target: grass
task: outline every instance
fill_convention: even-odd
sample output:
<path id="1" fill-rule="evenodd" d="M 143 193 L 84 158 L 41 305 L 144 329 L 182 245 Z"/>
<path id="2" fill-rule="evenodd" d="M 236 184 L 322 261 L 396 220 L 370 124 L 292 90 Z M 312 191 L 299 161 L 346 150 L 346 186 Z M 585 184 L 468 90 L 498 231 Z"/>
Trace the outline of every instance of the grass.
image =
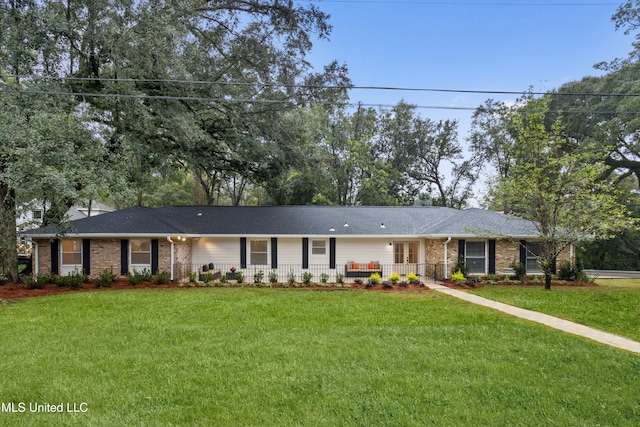
<path id="1" fill-rule="evenodd" d="M 491 286 L 480 288 L 473 291 L 477 295 L 523 308 L 537 311 L 556 316 L 632 339 L 640 342 L 640 280 L 624 279 L 598 279 L 597 283 L 601 285 L 597 287 L 566 287 L 554 286 L 550 292 L 538 287 L 523 287 Z"/>
<path id="2" fill-rule="evenodd" d="M 188 289 L 82 293 L 32 299 L 0 306 L 0 368 L 1 376 L 0 402 L 27 403 L 27 413 L 0 413 L 0 425 L 110 425 L 315 426 L 532 425 L 636 425 L 640 416 L 640 357 L 603 346 L 431 292 L 399 294 L 298 291 L 275 289 Z M 29 403 L 86 403 L 87 413 L 28 413 Z"/>

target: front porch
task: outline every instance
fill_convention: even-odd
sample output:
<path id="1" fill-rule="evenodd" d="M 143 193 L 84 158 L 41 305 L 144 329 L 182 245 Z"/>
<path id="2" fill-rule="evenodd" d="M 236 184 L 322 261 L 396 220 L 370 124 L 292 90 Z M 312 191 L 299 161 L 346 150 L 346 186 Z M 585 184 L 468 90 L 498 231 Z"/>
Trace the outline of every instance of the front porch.
<path id="1" fill-rule="evenodd" d="M 352 283 L 358 279 L 368 279 L 370 274 L 362 274 L 358 275 L 350 274 L 347 264 L 337 265 L 335 269 L 325 264 L 310 264 L 307 268 L 299 264 L 278 264 L 276 268 L 272 268 L 268 265 L 248 265 L 243 268 L 237 264 L 217 264 L 212 262 L 205 264 L 174 263 L 172 269 L 173 281 L 189 281 L 189 273 L 195 276 L 197 281 L 202 281 L 206 277 L 216 280 L 235 280 L 238 273 L 242 274 L 244 282 L 252 283 L 256 280 L 267 283 L 272 279 L 280 283 L 285 283 L 291 281 L 302 283 L 307 277 L 313 283 L 336 283 L 341 276 L 343 283 Z M 444 264 L 428 264 L 424 263 L 408 266 L 401 264 L 378 264 L 376 270 L 380 272 L 381 279 L 386 280 L 393 273 L 397 273 L 401 276 L 401 280 L 406 280 L 406 276 L 411 273 L 416 274 L 422 282 L 431 283 L 444 280 Z"/>

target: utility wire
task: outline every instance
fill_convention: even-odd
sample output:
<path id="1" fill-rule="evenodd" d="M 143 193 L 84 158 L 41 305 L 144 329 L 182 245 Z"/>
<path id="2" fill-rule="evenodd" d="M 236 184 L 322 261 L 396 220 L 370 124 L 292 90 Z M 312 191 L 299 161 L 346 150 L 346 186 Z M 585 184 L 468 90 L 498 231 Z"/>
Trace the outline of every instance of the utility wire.
<path id="1" fill-rule="evenodd" d="M 130 94 L 101 93 L 29 90 L 23 91 L 0 89 L 0 93 L 10 93 L 18 95 L 49 95 L 91 97 L 163 100 L 194 101 L 228 103 L 265 104 L 297 104 L 296 100 L 279 100 L 259 99 L 237 98 L 224 98 L 162 95 Z M 369 107 L 392 108 L 398 105 L 386 104 L 378 104 L 344 101 L 312 101 L 311 104 L 332 105 L 355 107 Z M 546 112 L 564 114 L 605 114 L 628 115 L 640 115 L 640 111 L 608 111 L 586 110 L 548 110 Z M 449 106 L 417 105 L 409 104 L 418 109 L 446 110 L 461 111 L 475 111 L 479 107 L 461 107 Z"/>
<path id="2" fill-rule="evenodd" d="M 452 2 L 436 1 L 398 0 L 400 1 L 384 0 L 296 0 L 300 2 L 334 3 L 373 4 L 399 4 L 422 5 L 453 5 L 476 6 L 560 6 L 564 7 L 568 6 L 572 7 L 577 6 L 581 7 L 586 6 L 619 6 L 621 3 L 609 2 L 587 3 L 582 2 L 576 3 L 558 2 L 544 3 L 522 2 L 524 3 L 514 2 L 464 2 L 456 1 Z"/>
<path id="3" fill-rule="evenodd" d="M 634 93 L 617 93 L 607 92 L 603 93 L 587 92 L 552 92 L 489 90 L 463 89 L 433 88 L 402 87 L 388 86 L 328 85 L 288 84 L 279 83 L 245 82 L 235 82 L 175 79 L 112 78 L 64 77 L 38 77 L 3 74 L 7 77 L 18 77 L 24 80 L 28 79 L 35 80 L 78 81 L 93 81 L 135 83 L 170 83 L 200 85 L 204 85 L 260 87 L 274 87 L 308 89 L 366 90 L 393 91 L 420 92 L 477 94 L 494 95 L 520 95 L 527 94 L 541 96 L 549 95 L 558 96 L 583 96 L 606 97 L 640 97 L 640 92 Z"/>

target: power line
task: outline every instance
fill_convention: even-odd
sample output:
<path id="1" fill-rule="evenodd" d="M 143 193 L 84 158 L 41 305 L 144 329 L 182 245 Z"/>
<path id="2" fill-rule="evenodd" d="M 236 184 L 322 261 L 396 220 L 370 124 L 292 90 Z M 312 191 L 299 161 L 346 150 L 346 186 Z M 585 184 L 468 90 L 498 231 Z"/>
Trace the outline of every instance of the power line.
<path id="1" fill-rule="evenodd" d="M 552 92 L 493 90 L 465 89 L 433 88 L 384 86 L 350 85 L 321 85 L 272 83 L 264 82 L 238 82 L 176 79 L 113 78 L 65 77 L 44 77 L 22 76 L 6 74 L 3 76 L 18 77 L 22 79 L 68 81 L 92 81 L 132 83 L 170 83 L 200 85 L 216 85 L 220 86 L 273 87 L 307 89 L 365 90 L 394 91 L 417 92 L 452 93 L 495 95 L 520 95 L 527 94 L 539 96 L 551 95 L 556 96 L 583 96 L 606 97 L 640 97 L 640 93 L 617 93 L 607 92 L 603 93 L 587 92 Z"/>
<path id="2" fill-rule="evenodd" d="M 31 90 L 24 91 L 1 89 L 0 93 L 10 93 L 18 95 L 44 95 L 67 96 L 90 97 L 165 100 L 210 102 L 229 103 L 264 104 L 298 104 L 295 100 L 288 99 L 280 100 L 237 98 L 224 98 L 162 95 L 130 94 L 102 93 L 78 92 Z M 354 107 L 367 107 L 392 108 L 398 106 L 391 104 L 379 104 L 344 101 L 313 101 L 312 104 L 331 105 Z M 640 115 L 640 111 L 608 111 L 586 110 L 546 110 L 550 113 L 567 114 L 606 114 L 629 115 Z M 461 111 L 475 111 L 479 107 L 462 107 L 430 105 L 417 105 L 409 104 L 418 109 L 444 110 Z"/>
<path id="3" fill-rule="evenodd" d="M 456 1 L 452 2 L 438 1 L 399 0 L 398 1 L 386 0 L 296 0 L 300 2 L 311 3 L 330 3 L 363 4 L 398 4 L 421 5 L 429 6 L 430 5 L 442 5 L 485 6 L 524 6 L 529 7 L 546 6 L 577 7 L 592 6 L 619 6 L 620 2 L 606 2 L 590 3 L 580 2 L 576 3 L 562 2 L 539 3 L 527 2 L 522 3 L 516 2 L 464 2 Z"/>

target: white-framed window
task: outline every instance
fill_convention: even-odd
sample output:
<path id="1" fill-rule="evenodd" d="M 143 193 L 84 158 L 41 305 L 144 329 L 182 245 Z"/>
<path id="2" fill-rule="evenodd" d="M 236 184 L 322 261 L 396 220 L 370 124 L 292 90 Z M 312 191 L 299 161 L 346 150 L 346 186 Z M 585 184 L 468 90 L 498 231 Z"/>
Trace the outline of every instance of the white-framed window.
<path id="1" fill-rule="evenodd" d="M 526 242 L 526 260 L 525 265 L 527 274 L 541 274 L 542 271 L 538 262 L 540 255 L 540 248 L 538 243 Z"/>
<path id="2" fill-rule="evenodd" d="M 326 240 L 312 240 L 311 243 L 311 254 L 314 255 L 326 255 L 327 251 L 326 249 L 327 245 L 327 244 Z"/>
<path id="3" fill-rule="evenodd" d="M 268 240 L 250 240 L 250 265 L 268 265 Z"/>
<path id="4" fill-rule="evenodd" d="M 82 239 L 63 239 L 61 242 L 61 250 L 62 260 L 61 264 L 64 266 L 82 266 Z"/>
<path id="5" fill-rule="evenodd" d="M 467 241 L 465 249 L 465 261 L 469 274 L 485 274 L 486 270 L 486 242 L 482 241 Z"/>
<path id="6" fill-rule="evenodd" d="M 150 266 L 151 264 L 151 243 L 150 239 L 131 239 L 130 242 L 130 261 L 131 265 Z"/>

